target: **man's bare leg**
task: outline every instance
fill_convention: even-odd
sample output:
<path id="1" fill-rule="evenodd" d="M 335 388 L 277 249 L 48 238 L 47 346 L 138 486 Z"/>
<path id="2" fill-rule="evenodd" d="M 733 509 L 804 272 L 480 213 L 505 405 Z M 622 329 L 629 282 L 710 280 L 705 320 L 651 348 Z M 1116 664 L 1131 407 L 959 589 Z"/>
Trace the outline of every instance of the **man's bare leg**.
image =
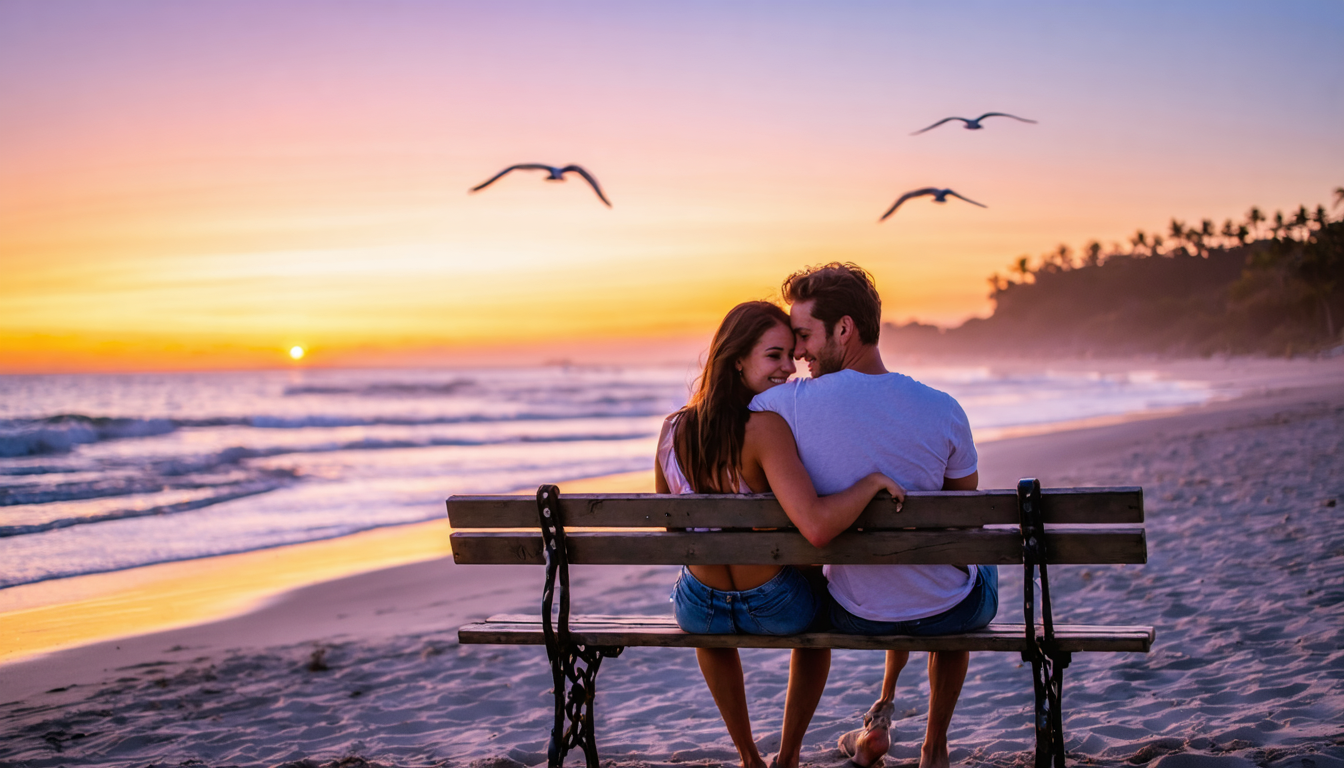
<path id="1" fill-rule="evenodd" d="M 929 653 L 928 669 L 930 686 L 929 714 L 925 739 L 922 747 L 919 768 L 949 768 L 949 755 L 947 733 L 967 672 L 969 661 L 969 652 L 938 651 Z"/>
<path id="2" fill-rule="evenodd" d="M 889 728 L 885 727 L 864 729 L 855 743 L 855 753 L 851 759 L 860 766 L 870 766 L 886 755 L 891 745 Z M 881 707 L 892 705 L 899 676 L 909 658 L 909 651 L 887 651 L 885 661 L 884 677 L 879 698 L 870 711 L 875 711 Z"/>
<path id="3" fill-rule="evenodd" d="M 766 766 L 757 749 L 752 735 L 745 689 L 744 676 L 738 651 L 732 648 L 697 648 L 696 653 L 700 668 L 733 742 L 739 753 L 743 768 L 765 768 Z"/>
<path id="4" fill-rule="evenodd" d="M 803 737 L 823 694 L 831 662 L 831 650 L 826 648 L 797 648 L 792 651 L 781 738 L 780 752 L 777 757 L 777 768 L 798 768 Z"/>
<path id="5" fill-rule="evenodd" d="M 904 667 L 908 663 L 909 651 L 896 651 L 892 650 L 886 652 L 884 675 L 879 702 L 887 703 L 893 702 L 899 676 Z"/>

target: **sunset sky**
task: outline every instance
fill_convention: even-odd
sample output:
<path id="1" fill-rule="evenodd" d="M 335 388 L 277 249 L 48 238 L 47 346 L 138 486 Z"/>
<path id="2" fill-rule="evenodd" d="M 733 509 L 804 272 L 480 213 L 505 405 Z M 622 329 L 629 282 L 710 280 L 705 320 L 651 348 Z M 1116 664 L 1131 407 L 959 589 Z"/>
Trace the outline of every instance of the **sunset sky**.
<path id="1" fill-rule="evenodd" d="M 488 358 L 535 362 L 640 348 L 646 358 L 704 339 L 734 302 L 776 297 L 781 278 L 800 266 L 831 260 L 857 261 L 876 275 L 888 321 L 951 324 L 991 312 L 986 279 L 1021 255 L 1037 256 L 1061 243 L 1124 242 L 1136 228 L 1165 230 L 1168 219 L 1240 218 L 1252 204 L 1269 211 L 1328 203 L 1344 172 L 1344 2 L 890 3 L 576 3 L 96 1 L 0 0 L 0 372 L 253 367 L 290 365 L 290 347 L 305 346 L 304 365 L 451 364 Z M 538 174 L 515 173 L 476 195 L 467 189 L 518 161 L 583 165 L 597 176 L 615 207 L 606 209 L 581 180 L 544 184 Z M 876 221 L 903 190 L 945 185 L 990 207 L 912 201 L 880 226 Z M 943 117 L 995 110 L 1034 118 L 1037 126 L 1002 119 L 975 133 L 950 124 L 920 136 L 908 134 Z"/>

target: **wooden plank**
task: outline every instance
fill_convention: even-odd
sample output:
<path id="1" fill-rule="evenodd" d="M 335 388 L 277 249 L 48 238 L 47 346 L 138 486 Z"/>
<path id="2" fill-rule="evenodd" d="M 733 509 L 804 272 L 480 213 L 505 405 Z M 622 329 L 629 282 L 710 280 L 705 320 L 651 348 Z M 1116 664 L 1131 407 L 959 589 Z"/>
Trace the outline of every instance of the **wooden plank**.
<path id="1" fill-rule="evenodd" d="M 571 621 L 591 625 L 622 625 L 632 627 L 644 627 L 675 626 L 675 618 L 670 615 L 648 615 L 574 614 Z M 1131 634 L 1139 630 L 1150 635 L 1154 632 L 1153 627 L 1132 625 L 1109 625 L 1068 623 L 1056 625 L 1057 632 L 1065 632 L 1099 634 L 1114 633 Z M 483 623 L 530 624 L 540 625 L 540 617 L 535 612 L 525 614 L 496 614 L 485 619 Z M 1003 627 L 1010 627 L 1020 635 L 1024 628 L 1023 624 L 1000 623 L 996 622 L 985 628 L 990 631 L 1004 631 Z"/>
<path id="2" fill-rule="evenodd" d="M 975 530 L 951 531 L 869 531 L 844 533 L 824 549 L 815 548 L 795 531 L 737 531 L 711 532 L 641 531 L 575 532 L 568 535 L 570 563 L 578 564 L 801 564 L 824 563 L 849 564 L 1021 564 L 1021 537 L 1016 530 Z M 1046 534 L 1049 564 L 1105 564 L 1146 562 L 1146 544 L 1142 528 L 1104 528 L 1084 531 L 1055 529 Z M 455 532 L 450 536 L 454 559 L 459 564 L 544 564 L 540 534 L 489 532 Z"/>
<path id="3" fill-rule="evenodd" d="M 793 526 L 772 494 L 746 495 L 567 494 L 561 490 L 561 508 L 566 527 L 777 528 Z M 1017 525 L 1018 515 L 1015 490 L 910 492 L 901 512 L 896 512 L 891 498 L 885 494 L 869 504 L 856 523 L 856 527 L 870 529 L 977 527 L 984 525 Z M 1043 489 L 1043 521 L 1048 524 L 1135 524 L 1143 522 L 1142 489 L 1137 487 Z M 452 496 L 445 502 L 453 529 L 534 528 L 539 524 L 534 496 Z"/>
<path id="4" fill-rule="evenodd" d="M 916 651 L 949 650 L 1020 652 L 1027 649 L 1024 624 L 994 624 L 971 633 L 926 637 L 898 636 L 864 636 L 833 633 L 813 633 L 785 636 L 735 635 L 696 635 L 683 632 L 671 617 L 610 617 L 576 616 L 570 622 L 571 637 L 578 643 L 596 646 L 778 648 L 813 647 L 877 650 L 891 649 Z M 1144 626 L 1106 626 L 1057 624 L 1054 629 L 1060 650 L 1075 652 L 1148 652 L 1155 637 L 1154 628 Z M 532 616 L 504 615 L 464 626 L 459 631 L 459 642 L 467 644 L 544 645 L 539 617 Z"/>

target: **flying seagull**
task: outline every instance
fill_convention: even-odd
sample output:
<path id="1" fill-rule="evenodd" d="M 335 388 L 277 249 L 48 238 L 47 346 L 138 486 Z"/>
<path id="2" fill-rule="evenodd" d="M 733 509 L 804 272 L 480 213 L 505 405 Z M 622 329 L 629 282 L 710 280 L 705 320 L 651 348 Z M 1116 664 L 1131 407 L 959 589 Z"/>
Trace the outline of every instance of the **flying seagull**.
<path id="1" fill-rule="evenodd" d="M 884 221 L 896 211 L 899 206 L 907 200 L 916 197 L 928 195 L 933 195 L 935 203 L 945 203 L 948 195 L 952 196 L 982 208 L 986 206 L 962 196 L 950 189 L 941 189 L 929 187 L 915 190 L 903 194 L 879 220 L 879 222 Z"/>
<path id="2" fill-rule="evenodd" d="M 543 170 L 548 172 L 547 181 L 564 181 L 564 174 L 571 172 L 577 173 L 589 183 L 603 203 L 612 208 L 611 204 L 605 196 L 595 178 L 583 168 L 577 165 L 570 165 L 559 167 L 535 163 L 527 163 L 510 166 L 483 183 L 470 189 L 472 193 L 482 190 L 500 178 L 514 170 Z"/>
<path id="3" fill-rule="evenodd" d="M 968 130 L 979 130 L 983 128 L 980 121 L 993 116 L 1001 116 L 1008 117 L 1023 122 L 1035 124 L 1038 121 L 1022 118 L 1006 113 L 992 112 L 988 112 L 977 118 L 971 119 L 960 117 L 949 117 L 939 121 L 910 135 L 917 135 L 930 130 L 950 121 L 957 120 L 962 120 L 965 124 L 964 128 Z"/>

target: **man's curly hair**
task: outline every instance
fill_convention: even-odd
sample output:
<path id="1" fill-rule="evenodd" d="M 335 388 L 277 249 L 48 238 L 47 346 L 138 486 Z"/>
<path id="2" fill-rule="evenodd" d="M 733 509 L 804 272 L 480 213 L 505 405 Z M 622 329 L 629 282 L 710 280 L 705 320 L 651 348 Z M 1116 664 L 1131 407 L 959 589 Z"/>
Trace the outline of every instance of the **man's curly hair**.
<path id="1" fill-rule="evenodd" d="M 824 324 L 828 338 L 833 334 L 835 325 L 843 316 L 851 316 L 863 344 L 872 345 L 878 342 L 881 320 L 881 300 L 871 275 L 857 264 L 833 262 L 827 264 L 805 268 L 787 277 L 780 291 L 789 305 L 813 300 L 812 315 Z"/>

